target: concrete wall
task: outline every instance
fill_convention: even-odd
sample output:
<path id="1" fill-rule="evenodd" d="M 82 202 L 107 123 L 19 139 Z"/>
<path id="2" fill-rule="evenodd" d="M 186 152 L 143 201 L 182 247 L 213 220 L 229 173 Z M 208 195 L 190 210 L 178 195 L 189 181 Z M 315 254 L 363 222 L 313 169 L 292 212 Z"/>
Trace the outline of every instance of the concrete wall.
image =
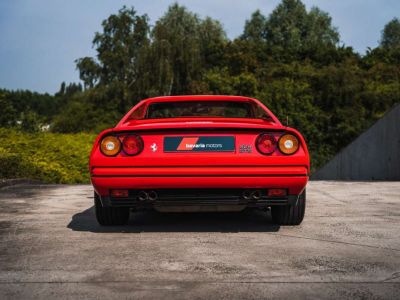
<path id="1" fill-rule="evenodd" d="M 315 173 L 310 179 L 317 180 L 400 180 L 400 105 L 397 105 L 371 127 L 345 148 L 340 151 L 333 159 Z"/>

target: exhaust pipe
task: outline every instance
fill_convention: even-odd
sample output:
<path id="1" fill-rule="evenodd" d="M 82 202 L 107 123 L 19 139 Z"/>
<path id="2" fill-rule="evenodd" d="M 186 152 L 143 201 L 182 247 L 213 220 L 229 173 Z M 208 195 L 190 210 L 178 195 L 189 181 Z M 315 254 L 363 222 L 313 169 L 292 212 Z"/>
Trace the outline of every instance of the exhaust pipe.
<path id="1" fill-rule="evenodd" d="M 261 194 L 260 190 L 256 190 L 251 193 L 251 197 L 255 200 L 259 200 L 261 198 Z"/>
<path id="2" fill-rule="evenodd" d="M 246 200 L 252 199 L 251 198 L 251 194 L 252 195 L 250 190 L 245 190 L 242 195 L 242 197 Z"/>
<path id="3" fill-rule="evenodd" d="M 150 201 L 154 201 L 157 200 L 158 196 L 157 192 L 155 191 L 150 191 L 148 194 L 148 198 Z"/>
<path id="4" fill-rule="evenodd" d="M 140 191 L 138 195 L 138 199 L 141 201 L 144 201 L 148 199 L 149 197 L 148 193 L 144 191 Z"/>

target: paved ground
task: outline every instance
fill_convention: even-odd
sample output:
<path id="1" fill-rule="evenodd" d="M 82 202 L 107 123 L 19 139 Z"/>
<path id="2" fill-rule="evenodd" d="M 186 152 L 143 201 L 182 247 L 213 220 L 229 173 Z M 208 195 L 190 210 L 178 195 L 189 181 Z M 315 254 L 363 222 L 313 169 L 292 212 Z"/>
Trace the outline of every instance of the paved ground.
<path id="1" fill-rule="evenodd" d="M 91 187 L 84 185 L 31 185 L 0 188 L 0 298 L 104 298 L 221 298 L 234 299 L 253 298 L 383 299 L 400 299 L 400 182 L 371 183 L 312 182 L 308 185 L 308 205 L 304 222 L 300 227 L 279 227 L 272 224 L 270 215 L 264 212 L 197 214 L 163 214 L 150 212 L 132 215 L 129 226 L 109 228 L 97 226 L 93 212 Z"/>

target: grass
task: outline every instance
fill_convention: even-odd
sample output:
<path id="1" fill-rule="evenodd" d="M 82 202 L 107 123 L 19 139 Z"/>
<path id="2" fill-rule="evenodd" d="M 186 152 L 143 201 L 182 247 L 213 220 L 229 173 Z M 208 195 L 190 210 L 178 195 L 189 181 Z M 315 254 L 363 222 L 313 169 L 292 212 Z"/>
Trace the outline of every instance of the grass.
<path id="1" fill-rule="evenodd" d="M 89 179 L 88 158 L 96 135 L 86 133 L 72 134 L 42 133 L 26 133 L 10 129 L 0 128 L 0 178 L 22 178 L 35 179 L 49 183 L 88 183 Z"/>

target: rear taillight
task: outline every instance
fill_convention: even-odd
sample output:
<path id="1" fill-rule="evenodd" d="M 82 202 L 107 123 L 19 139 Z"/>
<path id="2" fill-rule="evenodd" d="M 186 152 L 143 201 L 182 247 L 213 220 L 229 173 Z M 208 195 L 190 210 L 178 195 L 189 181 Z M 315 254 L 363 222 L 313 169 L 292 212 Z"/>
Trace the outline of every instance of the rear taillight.
<path id="1" fill-rule="evenodd" d="M 107 156 L 114 156 L 118 154 L 120 152 L 121 148 L 121 143 L 119 139 L 117 137 L 113 136 L 107 136 L 103 138 L 101 142 L 100 149 L 103 154 Z"/>
<path id="2" fill-rule="evenodd" d="M 290 155 L 295 153 L 299 148 L 299 143 L 298 138 L 291 134 L 284 134 L 279 138 L 278 145 L 279 149 L 283 154 Z"/>
<path id="3" fill-rule="evenodd" d="M 141 137 L 136 135 L 128 135 L 123 138 L 122 145 L 123 150 L 126 154 L 131 156 L 139 154 L 143 149 L 144 143 L 143 145 L 143 141 Z"/>
<path id="4" fill-rule="evenodd" d="M 273 153 L 275 151 L 277 142 L 276 141 L 275 137 L 271 134 L 263 134 L 259 135 L 256 141 L 256 147 L 260 153 L 261 153 L 265 155 L 269 155 Z"/>

